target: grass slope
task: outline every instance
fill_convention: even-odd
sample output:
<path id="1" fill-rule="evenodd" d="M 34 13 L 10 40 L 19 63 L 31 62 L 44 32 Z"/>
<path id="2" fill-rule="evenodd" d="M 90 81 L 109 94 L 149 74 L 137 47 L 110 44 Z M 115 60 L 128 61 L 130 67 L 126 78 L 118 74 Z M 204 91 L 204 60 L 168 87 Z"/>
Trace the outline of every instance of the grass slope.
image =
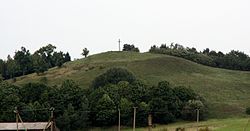
<path id="1" fill-rule="evenodd" d="M 168 80 L 171 84 L 180 85 L 184 85 L 193 89 L 207 100 L 210 108 L 210 112 L 209 116 L 215 118 L 219 118 L 237 116 L 244 116 L 245 107 L 250 106 L 250 72 L 236 71 L 214 68 L 197 64 L 181 58 L 158 54 L 127 52 L 106 52 L 78 60 L 66 63 L 62 68 L 53 68 L 42 75 L 38 76 L 36 74 L 32 74 L 17 78 L 16 84 L 21 85 L 28 82 L 39 82 L 43 77 L 47 77 L 49 85 L 60 85 L 63 80 L 70 79 L 75 80 L 81 87 L 86 88 L 90 85 L 92 80 L 98 75 L 104 72 L 109 68 L 118 66 L 126 68 L 135 74 L 140 79 L 150 85 L 154 85 L 163 80 Z"/>
<path id="2" fill-rule="evenodd" d="M 203 129 L 207 127 L 211 130 L 214 131 L 244 131 L 245 128 L 245 131 L 249 131 L 250 130 L 249 119 L 243 118 L 239 119 L 235 119 L 234 118 L 230 119 L 212 119 L 208 121 L 205 121 L 201 122 L 198 124 L 195 122 L 179 122 L 167 125 L 156 125 L 156 127 L 151 130 L 154 131 L 176 131 L 176 128 L 182 127 L 180 128 L 185 128 L 185 131 L 196 131 L 198 127 L 198 129 Z M 89 130 L 91 131 L 116 131 L 117 129 L 117 127 L 113 127 L 111 128 L 95 128 Z M 122 127 L 122 129 L 120 130 L 127 131 L 131 131 L 134 129 L 127 127 Z M 137 128 L 136 131 L 148 131 L 148 128 Z"/>

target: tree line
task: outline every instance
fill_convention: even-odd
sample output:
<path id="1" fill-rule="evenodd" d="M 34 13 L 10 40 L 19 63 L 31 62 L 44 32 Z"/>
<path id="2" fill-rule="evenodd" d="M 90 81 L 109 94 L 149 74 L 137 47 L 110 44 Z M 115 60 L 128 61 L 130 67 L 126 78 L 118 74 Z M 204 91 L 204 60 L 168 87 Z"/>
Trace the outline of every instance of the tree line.
<path id="1" fill-rule="evenodd" d="M 154 86 L 150 86 L 135 77 L 134 74 L 123 68 L 111 68 L 95 78 L 89 88 L 80 88 L 79 85 L 72 80 L 66 80 L 59 86 L 49 86 L 43 83 L 29 83 L 20 87 L 10 84 L 5 81 L 0 81 L 0 122 L 15 121 L 15 115 L 12 111 L 17 107 L 22 117 L 23 121 L 47 121 L 49 117 L 49 108 L 54 107 L 56 124 L 61 130 L 73 130 L 99 126 L 99 127 L 116 125 L 118 120 L 118 108 L 121 113 L 121 124 L 125 126 L 131 126 L 133 117 L 133 107 L 137 107 L 137 111 L 136 120 L 137 126 L 147 126 L 147 118 L 150 113 L 153 117 L 153 123 L 165 124 L 173 122 L 180 119 L 187 120 L 195 120 L 196 116 L 196 109 L 200 109 L 200 118 L 201 120 L 206 118 L 207 110 L 206 101 L 192 90 L 188 87 L 179 86 L 175 87 L 166 81 L 162 81 Z"/>
<path id="2" fill-rule="evenodd" d="M 8 54 L 7 60 L 4 60 L 0 59 L 0 73 L 2 77 L 2 79 L 9 79 L 28 74 L 36 72 L 37 74 L 42 73 L 48 70 L 48 69 L 56 66 L 61 67 L 65 62 L 70 61 L 71 61 L 71 58 L 68 52 L 64 53 L 61 51 L 58 52 L 54 50 L 57 48 L 49 43 L 47 46 L 42 47 L 38 50 L 31 54 L 29 50 L 24 47 L 21 47 L 21 50 L 16 51 L 13 57 L 13 58 L 9 55 Z"/>
<path id="3" fill-rule="evenodd" d="M 223 52 L 219 51 L 217 52 L 208 48 L 207 48 L 202 51 L 197 51 L 195 47 L 191 48 L 182 46 L 182 45 L 171 43 L 172 44 L 168 46 L 165 44 L 163 44 L 159 47 L 155 45 L 151 46 L 149 52 L 153 53 L 164 54 L 180 57 L 190 60 L 197 63 L 209 66 L 228 69 L 234 70 L 249 71 L 250 71 L 250 57 L 246 54 L 244 52 L 238 51 L 233 50 L 228 53 L 224 54 Z"/>

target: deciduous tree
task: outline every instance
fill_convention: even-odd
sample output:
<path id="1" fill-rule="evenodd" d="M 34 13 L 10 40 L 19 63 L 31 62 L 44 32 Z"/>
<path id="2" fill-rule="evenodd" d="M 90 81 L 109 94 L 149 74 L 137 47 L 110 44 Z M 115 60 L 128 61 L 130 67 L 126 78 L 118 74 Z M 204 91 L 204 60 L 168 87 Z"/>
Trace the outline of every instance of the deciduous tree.
<path id="1" fill-rule="evenodd" d="M 89 52 L 90 51 L 86 48 L 84 48 L 82 54 L 85 58 L 88 56 Z"/>

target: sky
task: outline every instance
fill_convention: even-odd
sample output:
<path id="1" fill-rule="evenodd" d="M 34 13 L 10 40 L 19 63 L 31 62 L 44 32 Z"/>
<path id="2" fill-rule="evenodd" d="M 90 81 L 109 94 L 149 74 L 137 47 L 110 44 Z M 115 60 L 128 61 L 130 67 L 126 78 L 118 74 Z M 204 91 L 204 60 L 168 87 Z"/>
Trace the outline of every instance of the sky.
<path id="1" fill-rule="evenodd" d="M 181 44 L 190 47 L 196 47 L 199 51 L 208 48 L 218 51 L 228 52 L 233 49 L 243 51 L 250 55 L 250 0 L 0 0 L 0 58 L 5 59 L 9 53 L 12 57 L 15 51 L 20 49 L 22 45 L 33 52 L 43 46 L 50 44 L 57 46 L 57 51 L 69 52 L 72 58 L 81 58 L 82 49 L 86 47 L 90 50 L 90 54 L 94 54 L 102 52 L 118 50 L 118 39 L 121 39 L 121 44 L 133 44 L 139 48 L 141 52 L 147 52 L 152 45 L 169 44 L 172 42 Z"/>

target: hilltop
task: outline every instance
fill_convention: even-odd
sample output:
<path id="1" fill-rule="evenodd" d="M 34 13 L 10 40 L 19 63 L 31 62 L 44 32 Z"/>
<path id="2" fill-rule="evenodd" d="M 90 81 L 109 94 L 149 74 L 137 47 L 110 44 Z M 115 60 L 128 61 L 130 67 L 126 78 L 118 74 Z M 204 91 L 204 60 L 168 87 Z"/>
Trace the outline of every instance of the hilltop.
<path id="1" fill-rule="evenodd" d="M 250 106 L 250 98 L 249 94 L 250 80 L 250 72 L 244 71 L 235 71 L 210 67 L 202 65 L 177 57 L 159 54 L 129 52 L 128 52 L 106 52 L 87 57 L 87 58 L 77 60 L 65 63 L 61 68 L 54 67 L 50 69 L 43 74 L 38 76 L 36 73 L 16 78 L 15 85 L 21 85 L 30 82 L 46 81 L 50 85 L 60 85 L 65 79 L 72 79 L 78 83 L 83 88 L 88 88 L 94 78 L 108 69 L 112 67 L 121 67 L 126 68 L 135 74 L 135 76 L 142 80 L 149 85 L 154 85 L 163 80 L 167 80 L 172 84 L 177 86 L 184 85 L 193 89 L 207 100 L 210 110 L 210 117 L 218 118 L 227 117 L 236 117 L 244 115 L 245 107 Z"/>

